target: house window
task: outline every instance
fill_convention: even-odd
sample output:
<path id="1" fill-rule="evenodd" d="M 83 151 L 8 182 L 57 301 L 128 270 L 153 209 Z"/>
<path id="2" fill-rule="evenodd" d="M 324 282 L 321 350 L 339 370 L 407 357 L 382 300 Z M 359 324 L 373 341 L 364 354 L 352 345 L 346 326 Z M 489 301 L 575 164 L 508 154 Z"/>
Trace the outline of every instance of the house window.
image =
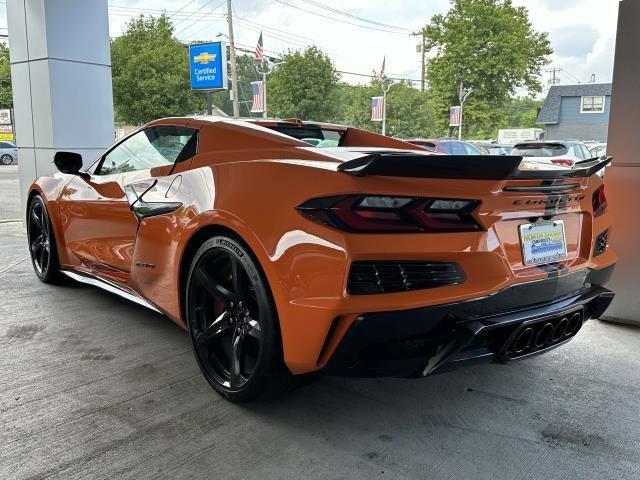
<path id="1" fill-rule="evenodd" d="M 581 99 L 581 113 L 603 113 L 605 108 L 605 96 L 583 96 Z"/>

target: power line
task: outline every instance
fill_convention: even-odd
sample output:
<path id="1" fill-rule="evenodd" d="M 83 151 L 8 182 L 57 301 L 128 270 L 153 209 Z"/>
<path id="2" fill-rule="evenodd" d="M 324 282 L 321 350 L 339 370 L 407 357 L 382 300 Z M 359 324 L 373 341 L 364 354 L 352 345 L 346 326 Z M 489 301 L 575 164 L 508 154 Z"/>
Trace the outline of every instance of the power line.
<path id="1" fill-rule="evenodd" d="M 309 37 L 308 37 L 283 30 L 273 27 L 258 23 L 248 19 L 239 17 L 236 15 L 234 15 L 237 20 L 257 26 L 262 27 L 266 31 L 270 30 L 291 36 L 299 38 L 305 40 L 313 40 Z"/>
<path id="2" fill-rule="evenodd" d="M 407 33 L 412 33 L 412 30 L 407 28 L 383 23 L 371 20 L 340 10 L 333 8 L 313 0 L 301 0 L 301 1 L 332 12 L 367 23 L 378 26 L 393 29 L 400 30 Z"/>
<path id="3" fill-rule="evenodd" d="M 190 24 L 179 31 L 175 34 L 177 36 L 195 25 L 199 20 L 196 20 Z M 222 2 L 214 7 L 210 10 L 209 9 L 209 13 L 212 13 L 227 2 L 224 0 Z M 205 3 L 202 8 L 207 5 L 213 2 L 213 0 L 208 1 L 210 2 Z M 175 27 L 178 24 L 174 24 L 174 29 Z M 182 22 L 177 22 L 180 23 Z"/>
<path id="4" fill-rule="evenodd" d="M 174 27 L 181 23 L 190 18 L 196 13 L 202 10 L 207 6 L 211 4 L 215 0 L 209 0 L 198 9 L 193 12 L 188 16 L 186 17 L 174 24 Z M 226 2 L 221 2 L 223 3 L 219 5 L 212 10 L 211 9 L 210 13 L 217 8 Z"/>
<path id="5" fill-rule="evenodd" d="M 185 11 L 147 8 L 131 7 L 109 6 L 109 14 L 119 16 L 133 16 L 137 14 L 141 14 L 158 15 L 165 14 L 167 17 L 182 21 L 191 18 L 195 18 L 204 19 L 215 15 L 211 15 L 204 12 L 202 13 L 196 13 L 200 10 L 192 11 Z"/>
<path id="6" fill-rule="evenodd" d="M 388 33 L 403 35 L 409 35 L 407 33 L 379 28 L 369 26 L 356 23 L 350 22 L 309 10 L 303 8 L 283 1 L 284 0 L 273 0 L 286 6 L 314 15 L 327 19 L 346 24 L 362 28 Z"/>
<path id="7" fill-rule="evenodd" d="M 567 77 L 578 83 L 582 83 L 578 78 L 569 72 L 565 70 L 561 70 Z"/>
<path id="8" fill-rule="evenodd" d="M 195 1 L 196 0 L 189 0 L 185 5 L 173 13 L 173 15 L 169 15 L 168 19 L 173 17 L 177 14 L 181 12 L 185 8 Z"/>
<path id="9" fill-rule="evenodd" d="M 269 36 L 277 40 L 289 43 L 295 46 L 299 46 L 306 47 L 309 43 L 292 38 L 288 38 L 283 35 L 278 34 L 273 32 L 267 32 Z M 245 28 L 255 32 L 259 32 L 261 31 L 259 27 L 255 27 L 249 24 L 247 24 L 242 20 L 236 17 L 235 16 L 236 21 Z"/>

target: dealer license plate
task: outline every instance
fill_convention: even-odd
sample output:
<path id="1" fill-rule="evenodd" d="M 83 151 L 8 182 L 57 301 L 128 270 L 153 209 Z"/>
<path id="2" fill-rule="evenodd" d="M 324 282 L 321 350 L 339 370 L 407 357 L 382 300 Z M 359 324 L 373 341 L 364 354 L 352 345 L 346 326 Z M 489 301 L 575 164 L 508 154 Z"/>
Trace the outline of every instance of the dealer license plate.
<path id="1" fill-rule="evenodd" d="M 554 221 L 541 221 L 531 224 L 525 224 L 520 226 L 520 235 L 523 257 L 523 263 L 526 265 L 538 265 L 556 262 L 566 258 L 567 254 L 564 225 L 564 221 L 560 220 Z"/>

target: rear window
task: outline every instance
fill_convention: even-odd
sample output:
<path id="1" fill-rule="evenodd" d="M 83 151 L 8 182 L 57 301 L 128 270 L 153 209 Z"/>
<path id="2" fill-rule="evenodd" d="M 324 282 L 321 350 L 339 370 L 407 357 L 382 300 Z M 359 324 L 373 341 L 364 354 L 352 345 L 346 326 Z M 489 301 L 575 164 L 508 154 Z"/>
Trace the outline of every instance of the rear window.
<path id="1" fill-rule="evenodd" d="M 566 146 L 559 144 L 522 144 L 516 146 L 513 150 L 512 155 L 526 157 L 552 157 L 561 156 L 567 154 L 568 150 Z"/>
<path id="2" fill-rule="evenodd" d="M 320 127 L 299 127 L 291 125 L 277 125 L 266 127 L 270 129 L 305 142 L 313 146 L 318 148 L 339 146 L 344 132 L 340 131 L 318 128 Z"/>

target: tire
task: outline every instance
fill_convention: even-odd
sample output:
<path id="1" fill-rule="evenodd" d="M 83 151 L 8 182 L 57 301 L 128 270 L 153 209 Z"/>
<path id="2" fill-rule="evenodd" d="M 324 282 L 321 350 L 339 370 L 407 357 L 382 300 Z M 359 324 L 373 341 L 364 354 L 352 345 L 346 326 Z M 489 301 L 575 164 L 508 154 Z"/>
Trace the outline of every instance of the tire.
<path id="1" fill-rule="evenodd" d="M 186 288 L 186 315 L 194 353 L 199 366 L 205 378 L 216 391 L 232 402 L 247 402 L 265 394 L 278 393 L 288 386 L 291 375 L 283 364 L 282 345 L 277 314 L 267 281 L 258 264 L 247 247 L 237 239 L 227 236 L 216 236 L 206 241 L 197 251 L 190 267 Z"/>
<path id="2" fill-rule="evenodd" d="M 0 163 L 3 165 L 7 166 L 12 164 L 13 162 L 13 158 L 12 156 L 8 154 L 5 154 L 0 157 Z"/>
<path id="3" fill-rule="evenodd" d="M 54 284 L 62 283 L 62 278 L 55 238 L 48 213 L 43 198 L 36 194 L 31 200 L 27 212 L 27 236 L 29 243 L 29 249 L 32 263 L 35 273 L 42 282 Z"/>

